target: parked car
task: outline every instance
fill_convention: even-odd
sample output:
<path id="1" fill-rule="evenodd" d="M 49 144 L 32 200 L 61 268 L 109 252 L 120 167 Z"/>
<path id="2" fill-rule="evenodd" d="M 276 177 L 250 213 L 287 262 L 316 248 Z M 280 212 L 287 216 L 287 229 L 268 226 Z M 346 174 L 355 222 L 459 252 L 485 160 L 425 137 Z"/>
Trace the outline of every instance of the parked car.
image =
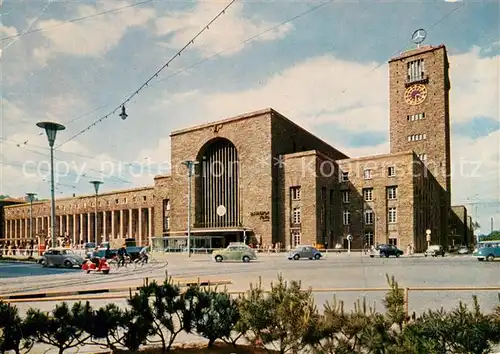
<path id="1" fill-rule="evenodd" d="M 213 257 L 216 262 L 229 261 L 242 261 L 246 263 L 250 262 L 250 260 L 257 260 L 256 254 L 254 250 L 248 246 L 244 244 L 233 244 L 228 246 L 228 247 L 224 249 L 214 250 L 212 254 Z"/>
<path id="2" fill-rule="evenodd" d="M 64 248 L 50 248 L 40 257 L 37 263 L 45 267 L 52 266 L 63 266 L 67 268 L 72 268 L 76 266 L 81 267 L 84 261 L 83 257 L 73 252 L 72 250 Z"/>
<path id="3" fill-rule="evenodd" d="M 321 252 L 319 250 L 312 246 L 304 245 L 306 246 L 299 245 L 294 249 L 289 252 L 287 258 L 290 260 L 298 260 L 302 258 L 306 258 L 311 260 L 313 259 L 317 260 L 321 258 L 322 256 Z"/>
<path id="4" fill-rule="evenodd" d="M 445 253 L 445 249 L 440 245 L 430 245 L 424 253 L 425 257 L 430 256 L 435 257 L 440 256 L 444 257 Z"/>
<path id="5" fill-rule="evenodd" d="M 375 249 L 370 252 L 370 257 L 373 258 L 376 256 L 382 257 L 386 257 L 387 258 L 391 256 L 399 257 L 404 254 L 404 252 L 396 247 L 396 246 L 388 244 L 380 244 L 382 245 L 378 245 Z"/>
<path id="6" fill-rule="evenodd" d="M 493 261 L 500 258 L 500 240 L 494 241 L 482 241 L 477 244 L 475 249 L 473 253 L 473 257 L 475 257 L 480 261 L 484 261 L 485 259 L 488 261 Z"/>
<path id="7" fill-rule="evenodd" d="M 458 254 L 461 255 L 469 254 L 469 248 L 466 246 L 460 246 L 457 251 Z"/>

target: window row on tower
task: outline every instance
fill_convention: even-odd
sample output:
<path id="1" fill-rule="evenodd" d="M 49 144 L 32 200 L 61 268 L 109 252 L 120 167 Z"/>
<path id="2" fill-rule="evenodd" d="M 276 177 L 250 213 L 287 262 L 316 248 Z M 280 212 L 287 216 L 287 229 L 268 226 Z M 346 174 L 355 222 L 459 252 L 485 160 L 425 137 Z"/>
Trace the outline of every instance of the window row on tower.
<path id="1" fill-rule="evenodd" d="M 425 119 L 425 113 L 417 113 L 419 114 L 408 115 L 407 117 L 407 121 L 414 121 L 421 120 Z"/>
<path id="2" fill-rule="evenodd" d="M 407 137 L 408 141 L 415 141 L 426 140 L 426 133 L 422 133 L 424 134 L 416 134 L 410 135 Z"/>

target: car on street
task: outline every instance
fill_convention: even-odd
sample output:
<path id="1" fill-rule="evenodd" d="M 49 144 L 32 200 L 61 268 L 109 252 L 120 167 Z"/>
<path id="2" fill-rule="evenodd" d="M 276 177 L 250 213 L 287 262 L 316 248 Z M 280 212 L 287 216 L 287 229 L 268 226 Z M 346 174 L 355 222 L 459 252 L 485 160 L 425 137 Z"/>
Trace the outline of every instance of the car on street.
<path id="1" fill-rule="evenodd" d="M 382 257 L 386 257 L 387 258 L 391 256 L 399 257 L 404 254 L 404 252 L 395 246 L 390 244 L 382 244 L 375 247 L 375 249 L 370 252 L 370 257 L 373 258 L 376 256 Z"/>
<path id="2" fill-rule="evenodd" d="M 473 253 L 473 257 L 477 257 L 478 261 L 482 261 L 486 260 L 489 261 L 493 261 L 496 259 L 500 259 L 500 240 L 495 241 L 483 241 L 479 242 L 475 249 Z"/>
<path id="3" fill-rule="evenodd" d="M 257 259 L 255 251 L 251 248 L 245 244 L 241 244 L 231 244 L 224 249 L 214 250 L 212 254 L 213 259 L 217 262 L 228 261 L 242 261 L 246 263 Z"/>
<path id="4" fill-rule="evenodd" d="M 425 257 L 430 256 L 435 257 L 440 256 L 444 257 L 445 255 L 445 249 L 440 245 L 430 245 L 424 253 L 424 255 Z"/>
<path id="5" fill-rule="evenodd" d="M 466 246 L 460 246 L 457 251 L 457 254 L 462 255 L 469 254 L 469 248 Z"/>
<path id="6" fill-rule="evenodd" d="M 316 248 L 312 246 L 308 245 L 298 245 L 295 249 L 291 250 L 286 257 L 290 260 L 298 260 L 304 258 L 310 259 L 311 260 L 316 259 L 314 260 L 319 260 L 322 256 L 321 252 Z"/>
<path id="7" fill-rule="evenodd" d="M 44 267 L 57 266 L 55 267 L 63 266 L 67 268 L 72 268 L 76 266 L 81 267 L 84 261 L 83 257 L 75 253 L 70 249 L 59 247 L 61 248 L 51 248 L 44 252 L 44 254 L 38 259 L 37 263 L 42 265 Z"/>

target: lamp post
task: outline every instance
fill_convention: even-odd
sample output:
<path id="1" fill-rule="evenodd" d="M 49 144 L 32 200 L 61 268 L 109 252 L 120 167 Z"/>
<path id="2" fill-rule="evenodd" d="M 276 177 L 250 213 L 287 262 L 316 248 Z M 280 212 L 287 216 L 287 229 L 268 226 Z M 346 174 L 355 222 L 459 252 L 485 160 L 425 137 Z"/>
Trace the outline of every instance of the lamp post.
<path id="1" fill-rule="evenodd" d="M 98 181 L 90 181 L 91 184 L 93 184 L 95 192 L 95 200 L 94 227 L 94 241 L 97 245 L 98 220 L 98 194 L 100 185 L 104 182 Z"/>
<path id="2" fill-rule="evenodd" d="M 188 196 L 187 219 L 187 241 L 188 257 L 191 257 L 191 180 L 193 173 L 193 169 L 195 165 L 199 163 L 198 161 L 187 160 L 182 162 L 187 168 L 188 170 Z"/>
<path id="3" fill-rule="evenodd" d="M 53 148 L 56 137 L 57 131 L 66 129 L 64 128 L 66 127 L 58 123 L 50 122 L 38 122 L 37 126 L 45 130 L 48 140 L 50 148 L 50 160 L 51 182 L 51 223 L 50 221 L 51 237 L 52 247 L 56 247 L 55 228 L 55 203 L 54 180 L 54 175 L 53 152 Z"/>
<path id="4" fill-rule="evenodd" d="M 34 239 L 33 234 L 33 226 L 32 209 L 32 205 L 36 195 L 36 193 L 26 193 L 27 200 L 29 201 L 30 205 L 29 214 L 30 220 L 29 224 L 30 232 L 30 239 L 32 240 Z"/>

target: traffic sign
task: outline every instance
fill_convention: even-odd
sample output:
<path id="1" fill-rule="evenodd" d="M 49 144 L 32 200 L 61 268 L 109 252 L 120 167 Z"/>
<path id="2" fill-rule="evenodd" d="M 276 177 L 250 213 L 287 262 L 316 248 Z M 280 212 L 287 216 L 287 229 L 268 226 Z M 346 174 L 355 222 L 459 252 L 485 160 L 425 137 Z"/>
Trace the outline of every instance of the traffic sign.
<path id="1" fill-rule="evenodd" d="M 352 241 L 353 239 L 352 235 L 348 234 L 350 235 L 347 235 L 347 239 L 348 241 Z"/>

